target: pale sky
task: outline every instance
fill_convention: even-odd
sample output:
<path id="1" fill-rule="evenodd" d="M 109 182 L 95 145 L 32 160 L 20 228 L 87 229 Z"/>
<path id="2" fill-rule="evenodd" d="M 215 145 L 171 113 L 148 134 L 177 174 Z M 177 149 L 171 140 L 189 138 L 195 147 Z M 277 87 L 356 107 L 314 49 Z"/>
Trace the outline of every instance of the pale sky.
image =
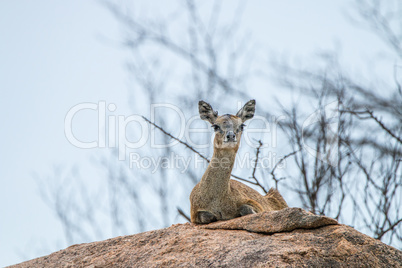
<path id="1" fill-rule="evenodd" d="M 9 265 L 46 254 L 64 247 L 62 229 L 54 214 L 40 198 L 35 176 L 46 176 L 51 174 L 54 167 L 63 166 L 86 166 L 100 150 L 78 149 L 69 143 L 64 134 L 64 119 L 69 109 L 78 103 L 103 101 L 116 104 L 121 114 L 129 113 L 127 92 L 128 74 L 124 67 L 126 52 L 115 44 L 122 39 L 120 27 L 108 11 L 98 1 L 52 1 L 48 0 L 26 1 L 5 0 L 0 2 L 0 31 L 1 35 L 0 50 L 0 116 L 1 120 L 0 143 L 0 266 Z M 368 68 L 367 61 L 384 57 L 379 52 L 385 49 L 383 44 L 369 32 L 352 24 L 344 15 L 350 8 L 347 1 L 321 1 L 317 0 L 265 1 L 250 0 L 243 17 L 243 28 L 251 32 L 260 47 L 266 47 L 266 53 L 276 53 L 304 59 L 312 58 L 318 50 L 332 49 L 336 46 L 341 47 L 341 60 L 350 68 L 351 72 Z M 165 6 L 176 1 L 138 1 L 138 9 L 143 10 L 150 16 L 164 11 Z M 78 119 L 75 131 L 84 137 L 92 138 L 94 133 L 85 133 L 89 126 L 97 126 L 96 118 L 93 114 Z"/>

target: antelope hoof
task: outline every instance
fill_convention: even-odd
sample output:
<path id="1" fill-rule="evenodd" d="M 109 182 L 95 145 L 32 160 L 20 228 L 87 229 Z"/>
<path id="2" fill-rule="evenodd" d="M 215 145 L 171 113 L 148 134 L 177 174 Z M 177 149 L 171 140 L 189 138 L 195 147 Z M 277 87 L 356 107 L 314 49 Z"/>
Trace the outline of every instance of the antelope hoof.
<path id="1" fill-rule="evenodd" d="M 256 213 L 253 208 L 249 205 L 243 204 L 245 205 L 240 206 L 239 212 L 240 216 L 243 216 L 251 214 L 256 214 Z"/>
<path id="2" fill-rule="evenodd" d="M 217 220 L 216 216 L 211 213 L 207 211 L 201 211 L 199 212 L 198 213 L 198 217 L 199 223 L 204 224 L 206 224 L 217 221 Z"/>

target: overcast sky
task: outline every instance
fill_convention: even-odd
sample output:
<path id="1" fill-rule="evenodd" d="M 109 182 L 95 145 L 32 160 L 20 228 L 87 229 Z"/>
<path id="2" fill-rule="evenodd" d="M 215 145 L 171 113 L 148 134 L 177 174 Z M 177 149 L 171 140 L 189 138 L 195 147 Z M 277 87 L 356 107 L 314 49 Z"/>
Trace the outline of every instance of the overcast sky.
<path id="1" fill-rule="evenodd" d="M 0 116 L 1 120 L 0 147 L 0 266 L 8 265 L 55 251 L 64 246 L 62 229 L 54 214 L 41 199 L 35 177 L 48 176 L 58 166 L 86 166 L 100 150 L 78 149 L 69 143 L 64 134 L 64 119 L 69 109 L 77 104 L 85 102 L 97 103 L 103 101 L 116 104 L 121 114 L 129 113 L 127 97 L 128 72 L 124 67 L 126 52 L 115 43 L 122 39 L 120 27 L 108 11 L 98 1 L 52 1 L 48 0 L 26 1 L 0 0 L 0 93 Z M 316 51 L 341 47 L 341 58 L 351 71 L 367 69 L 367 59 L 381 58 L 384 46 L 377 38 L 364 29 L 357 27 L 344 16 L 350 10 L 349 1 L 322 1 L 318 0 L 264 1 L 250 0 L 243 17 L 243 28 L 251 32 L 254 39 L 269 52 L 305 58 L 312 57 Z M 176 1 L 137 1 L 133 9 L 146 12 L 148 16 L 158 15 Z M 85 137 L 88 126 L 97 126 L 96 116 L 92 114 L 78 119 L 74 130 Z"/>

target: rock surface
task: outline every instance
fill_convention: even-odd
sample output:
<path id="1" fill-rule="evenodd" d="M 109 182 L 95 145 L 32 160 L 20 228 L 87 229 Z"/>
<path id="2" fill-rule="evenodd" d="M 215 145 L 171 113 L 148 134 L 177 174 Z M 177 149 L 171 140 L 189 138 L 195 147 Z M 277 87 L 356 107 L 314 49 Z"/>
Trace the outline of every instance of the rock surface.
<path id="1" fill-rule="evenodd" d="M 331 218 L 317 216 L 298 208 L 288 208 L 280 211 L 250 215 L 228 221 L 214 223 L 207 225 L 177 224 L 168 228 L 127 236 L 113 238 L 104 241 L 75 245 L 49 255 L 19 264 L 13 267 L 163 267 L 167 266 L 178 267 L 273 267 L 402 267 L 402 252 L 379 241 L 365 235 L 348 226 L 339 224 Z"/>

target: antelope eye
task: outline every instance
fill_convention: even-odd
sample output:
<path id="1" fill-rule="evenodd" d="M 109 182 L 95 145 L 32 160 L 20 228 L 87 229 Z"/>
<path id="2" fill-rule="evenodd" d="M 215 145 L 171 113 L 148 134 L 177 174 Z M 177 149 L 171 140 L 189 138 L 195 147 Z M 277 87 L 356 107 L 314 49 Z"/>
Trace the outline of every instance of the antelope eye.
<path id="1" fill-rule="evenodd" d="M 218 125 L 214 124 L 211 126 L 215 129 L 213 130 L 216 131 L 220 130 L 220 127 Z"/>
<path id="2" fill-rule="evenodd" d="M 242 130 L 243 132 L 243 130 L 246 125 L 245 124 L 241 124 L 239 128 L 241 132 Z"/>

